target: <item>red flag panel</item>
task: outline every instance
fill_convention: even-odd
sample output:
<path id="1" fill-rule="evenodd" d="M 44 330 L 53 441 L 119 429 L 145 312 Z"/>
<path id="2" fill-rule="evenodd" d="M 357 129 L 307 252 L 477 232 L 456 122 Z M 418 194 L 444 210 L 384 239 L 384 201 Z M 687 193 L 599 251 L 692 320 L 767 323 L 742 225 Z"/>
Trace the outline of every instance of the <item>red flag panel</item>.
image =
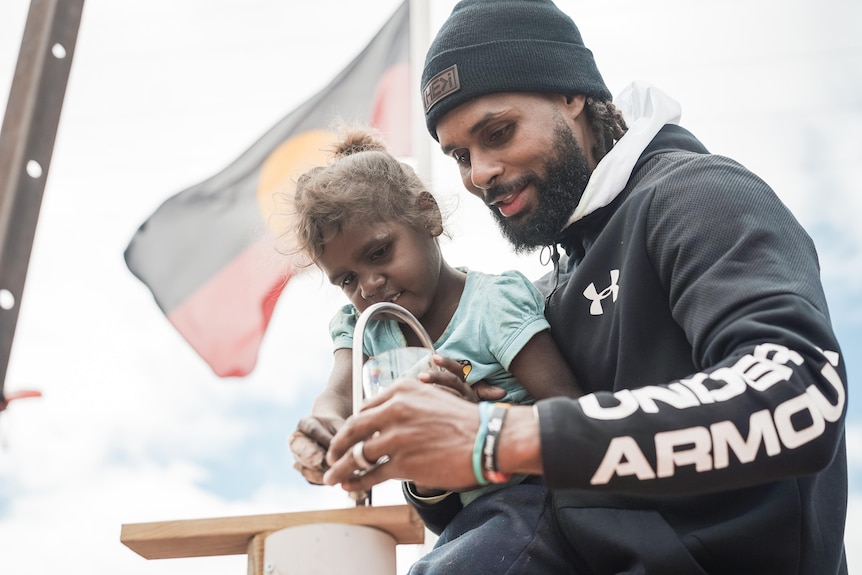
<path id="1" fill-rule="evenodd" d="M 409 156 L 410 134 L 408 52 L 408 1 L 404 2 L 368 45 L 330 84 L 276 124 L 243 154 L 218 174 L 167 199 L 137 230 L 124 253 L 128 269 L 150 289 L 157 304 L 191 346 L 219 376 L 243 376 L 254 370 L 260 345 L 283 287 L 294 273 L 293 262 L 275 249 L 279 231 L 270 226 L 274 209 L 273 193 L 286 187 L 288 191 L 299 174 L 325 160 L 325 149 L 335 136 L 328 131 L 336 119 L 370 124 L 379 130 L 395 155 Z"/>

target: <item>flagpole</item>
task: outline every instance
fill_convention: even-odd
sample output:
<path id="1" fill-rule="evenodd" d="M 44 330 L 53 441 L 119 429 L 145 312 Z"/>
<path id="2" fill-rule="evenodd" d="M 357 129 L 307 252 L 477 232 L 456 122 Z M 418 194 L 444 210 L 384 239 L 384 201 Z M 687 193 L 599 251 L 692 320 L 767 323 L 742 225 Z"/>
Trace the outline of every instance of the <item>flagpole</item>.
<path id="1" fill-rule="evenodd" d="M 430 15 L 429 0 L 409 0 L 409 57 L 411 84 L 410 89 L 411 131 L 411 146 L 415 169 L 421 178 L 433 189 L 433 181 L 431 165 L 431 138 L 426 129 L 419 91 L 422 70 L 429 43 L 430 29 Z"/>

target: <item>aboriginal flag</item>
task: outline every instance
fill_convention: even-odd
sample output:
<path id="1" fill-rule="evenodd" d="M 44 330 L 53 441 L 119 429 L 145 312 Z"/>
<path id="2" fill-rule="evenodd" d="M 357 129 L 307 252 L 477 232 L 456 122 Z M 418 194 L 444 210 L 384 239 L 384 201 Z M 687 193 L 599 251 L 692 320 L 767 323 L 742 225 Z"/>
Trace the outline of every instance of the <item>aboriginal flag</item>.
<path id="1" fill-rule="evenodd" d="M 290 258 L 277 252 L 278 230 L 272 226 L 275 203 L 272 193 L 290 189 L 298 176 L 311 167 L 322 164 L 336 135 L 331 132 L 334 120 L 371 125 L 381 133 L 394 156 L 408 156 L 410 141 L 408 1 L 405 1 L 362 52 L 328 86 L 282 119 L 236 160 L 214 176 L 169 198 L 138 229 L 124 253 L 127 267 L 150 289 L 156 302 L 171 323 L 218 376 L 246 376 L 256 365 L 260 345 L 278 298 L 294 272 Z"/>

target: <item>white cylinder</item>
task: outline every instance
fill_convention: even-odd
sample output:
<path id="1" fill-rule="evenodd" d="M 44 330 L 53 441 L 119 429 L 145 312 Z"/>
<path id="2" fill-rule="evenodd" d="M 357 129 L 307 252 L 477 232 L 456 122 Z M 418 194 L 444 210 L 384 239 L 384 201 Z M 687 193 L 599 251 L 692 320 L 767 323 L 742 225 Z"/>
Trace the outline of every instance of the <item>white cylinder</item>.
<path id="1" fill-rule="evenodd" d="M 317 523 L 286 528 L 269 534 L 264 541 L 264 575 L 343 575 L 347 573 L 355 575 L 396 575 L 396 541 L 392 536 L 381 530 L 369 526 L 328 523 Z"/>

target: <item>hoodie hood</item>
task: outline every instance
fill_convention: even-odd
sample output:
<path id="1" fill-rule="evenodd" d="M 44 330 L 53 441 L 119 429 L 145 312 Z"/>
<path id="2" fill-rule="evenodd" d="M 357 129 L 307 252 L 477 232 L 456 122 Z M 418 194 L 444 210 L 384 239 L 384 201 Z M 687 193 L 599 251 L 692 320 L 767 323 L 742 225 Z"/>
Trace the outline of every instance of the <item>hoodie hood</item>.
<path id="1" fill-rule="evenodd" d="M 681 108 L 678 102 L 654 86 L 643 82 L 634 82 L 624 89 L 613 102 L 622 113 L 628 127 L 626 134 L 616 143 L 612 149 L 598 164 L 592 174 L 582 197 L 567 223 L 566 227 L 612 202 L 625 187 L 640 156 L 665 124 L 678 124 L 681 114 Z"/>

